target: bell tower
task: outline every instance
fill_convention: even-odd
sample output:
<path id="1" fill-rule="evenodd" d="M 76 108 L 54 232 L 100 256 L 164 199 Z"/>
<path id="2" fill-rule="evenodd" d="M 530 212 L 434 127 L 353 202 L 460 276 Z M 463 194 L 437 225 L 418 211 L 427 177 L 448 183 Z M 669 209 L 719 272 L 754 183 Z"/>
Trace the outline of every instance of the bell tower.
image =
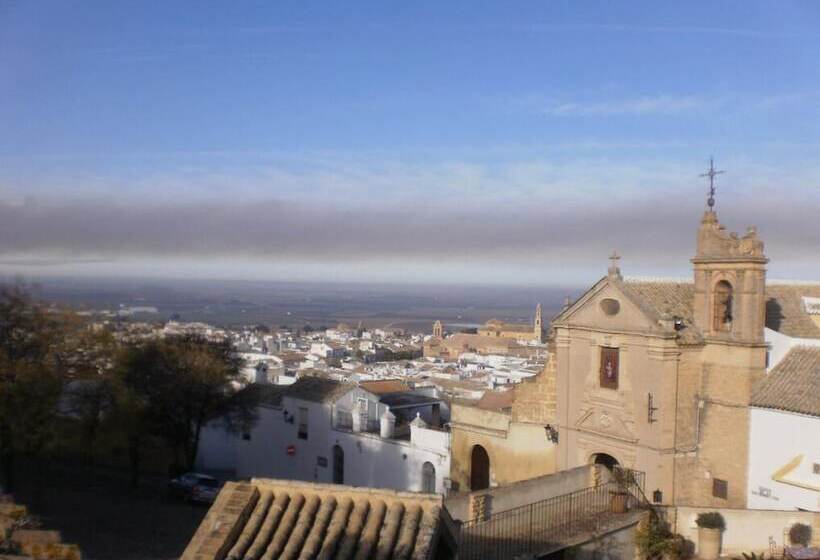
<path id="1" fill-rule="evenodd" d="M 440 320 L 436 320 L 433 325 L 433 332 L 432 330 L 433 337 L 440 338 L 444 337 L 443 336 L 443 326 Z"/>
<path id="2" fill-rule="evenodd" d="M 755 228 L 750 227 L 742 238 L 735 233 L 727 234 L 713 210 L 707 210 L 704 215 L 698 232 L 697 253 L 693 259 L 695 292 L 694 297 L 694 320 L 706 338 L 716 338 L 751 343 L 762 343 L 764 339 L 766 265 L 768 261 L 763 252 L 763 243 L 758 237 Z"/>
<path id="3" fill-rule="evenodd" d="M 766 265 L 768 261 L 764 254 L 764 246 L 754 227 L 749 227 L 742 237 L 735 233 L 727 233 L 720 223 L 714 209 L 715 199 L 714 177 L 719 173 L 710 161 L 710 170 L 704 175 L 710 177 L 710 188 L 707 207 L 698 230 L 696 255 L 692 260 L 694 267 L 694 320 L 706 339 L 713 339 L 756 344 L 764 342 Z"/>
<path id="4" fill-rule="evenodd" d="M 534 334 L 538 342 L 543 342 L 543 332 L 542 307 L 540 301 L 536 307 L 535 313 L 534 326 Z"/>
<path id="5" fill-rule="evenodd" d="M 676 457 L 676 502 L 707 507 L 746 507 L 750 416 L 749 409 L 753 386 L 765 373 L 766 344 L 764 339 L 766 267 L 768 260 L 764 254 L 764 244 L 751 226 L 743 236 L 728 232 L 719 222 L 715 208 L 714 177 L 719 173 L 711 163 L 706 175 L 711 180 L 707 205 L 698 229 L 696 253 L 692 261 L 694 270 L 693 319 L 703 338 L 703 344 L 697 352 L 682 358 L 679 373 L 683 377 L 679 386 L 688 388 L 678 393 L 679 418 L 676 423 L 678 441 L 693 442 L 694 456 Z"/>

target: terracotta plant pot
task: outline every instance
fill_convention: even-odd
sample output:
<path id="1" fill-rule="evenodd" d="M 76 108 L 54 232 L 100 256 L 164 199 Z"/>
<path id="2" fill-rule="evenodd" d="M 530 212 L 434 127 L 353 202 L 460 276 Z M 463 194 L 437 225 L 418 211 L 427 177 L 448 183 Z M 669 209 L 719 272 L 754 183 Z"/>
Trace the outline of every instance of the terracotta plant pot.
<path id="1" fill-rule="evenodd" d="M 697 555 L 700 560 L 717 560 L 720 556 L 722 532 L 720 529 L 700 527 L 698 529 L 698 544 Z"/>
<path id="2" fill-rule="evenodd" d="M 629 494 L 622 492 L 611 492 L 611 512 L 616 513 L 626 513 L 628 510 L 628 506 Z"/>

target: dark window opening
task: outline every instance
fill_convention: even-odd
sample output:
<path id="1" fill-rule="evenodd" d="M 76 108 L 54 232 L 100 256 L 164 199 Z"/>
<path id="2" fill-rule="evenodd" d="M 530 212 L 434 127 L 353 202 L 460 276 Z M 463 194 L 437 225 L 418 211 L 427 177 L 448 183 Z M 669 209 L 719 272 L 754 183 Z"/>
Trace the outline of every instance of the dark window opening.
<path id="1" fill-rule="evenodd" d="M 303 407 L 298 407 L 298 438 L 306 440 L 308 439 L 308 409 Z"/>
<path id="2" fill-rule="evenodd" d="M 724 499 L 728 499 L 728 483 L 726 480 L 714 478 L 713 480 L 712 495 L 717 498 Z"/>
<path id="3" fill-rule="evenodd" d="M 338 445 L 333 446 L 333 484 L 344 484 L 344 450 Z"/>
<path id="4" fill-rule="evenodd" d="M 433 464 L 429 462 L 425 462 L 422 467 L 422 492 L 427 493 L 436 493 L 436 479 L 435 468 Z"/>
<path id="5" fill-rule="evenodd" d="M 716 284 L 714 292 L 713 327 L 713 331 L 730 331 L 732 326 L 733 314 L 733 290 L 731 285 L 725 281 L 721 281 Z"/>

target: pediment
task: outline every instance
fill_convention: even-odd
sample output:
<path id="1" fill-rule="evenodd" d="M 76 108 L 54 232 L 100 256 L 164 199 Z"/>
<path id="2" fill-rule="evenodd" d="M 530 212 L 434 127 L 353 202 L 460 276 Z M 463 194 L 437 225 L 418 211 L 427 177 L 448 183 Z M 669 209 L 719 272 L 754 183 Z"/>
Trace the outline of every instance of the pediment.
<path id="1" fill-rule="evenodd" d="M 610 411 L 602 408 L 595 407 L 584 411 L 576 422 L 576 428 L 601 435 L 614 438 L 625 441 L 632 442 L 638 441 L 633 429 L 635 423 L 625 419 L 620 415 L 614 411 Z"/>
<path id="2" fill-rule="evenodd" d="M 659 326 L 655 317 L 652 317 L 618 286 L 617 280 L 613 282 L 609 279 L 605 278 L 585 294 L 572 306 L 559 316 L 555 323 L 565 324 L 569 326 L 580 326 L 603 330 L 636 331 L 652 331 L 659 330 Z"/>

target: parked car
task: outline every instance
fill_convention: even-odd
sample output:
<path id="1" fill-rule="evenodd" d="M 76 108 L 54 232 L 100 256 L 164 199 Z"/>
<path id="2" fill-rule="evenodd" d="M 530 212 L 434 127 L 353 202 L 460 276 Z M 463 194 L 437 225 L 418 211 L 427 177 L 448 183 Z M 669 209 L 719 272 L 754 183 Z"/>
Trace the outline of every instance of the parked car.
<path id="1" fill-rule="evenodd" d="M 198 473 L 189 472 L 171 480 L 169 484 L 169 488 L 172 495 L 176 496 L 189 501 L 204 503 L 212 503 L 219 492 L 221 485 L 219 480 L 209 475 Z"/>

